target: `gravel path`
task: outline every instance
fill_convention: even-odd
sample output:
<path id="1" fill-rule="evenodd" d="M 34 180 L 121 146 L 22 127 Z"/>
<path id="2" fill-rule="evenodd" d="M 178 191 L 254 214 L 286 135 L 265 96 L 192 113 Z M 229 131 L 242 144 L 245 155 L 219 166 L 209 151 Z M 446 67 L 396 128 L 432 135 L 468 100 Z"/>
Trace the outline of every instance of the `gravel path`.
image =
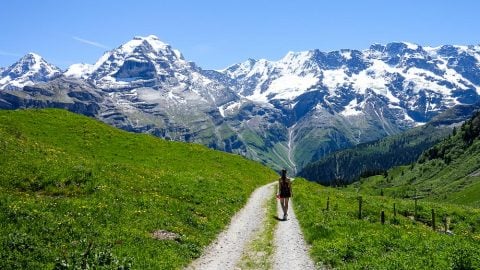
<path id="1" fill-rule="evenodd" d="M 275 182 L 261 187 L 254 191 L 247 203 L 245 207 L 240 210 L 232 219 L 230 224 L 226 230 L 222 232 L 212 244 L 206 248 L 203 255 L 185 269 L 234 269 L 241 257 L 244 248 L 251 238 L 260 228 L 264 219 L 267 215 L 267 211 L 265 201 L 273 197 Z"/>
<path id="2" fill-rule="evenodd" d="M 275 250 L 273 264 L 273 269 L 303 269 L 301 270 L 315 269 L 314 263 L 308 255 L 309 252 L 297 219 L 293 210 L 292 199 L 289 203 L 288 217 L 288 221 L 280 221 L 275 232 L 274 239 Z M 279 218 L 283 218 L 283 212 L 278 201 L 277 208 L 277 213 Z"/>

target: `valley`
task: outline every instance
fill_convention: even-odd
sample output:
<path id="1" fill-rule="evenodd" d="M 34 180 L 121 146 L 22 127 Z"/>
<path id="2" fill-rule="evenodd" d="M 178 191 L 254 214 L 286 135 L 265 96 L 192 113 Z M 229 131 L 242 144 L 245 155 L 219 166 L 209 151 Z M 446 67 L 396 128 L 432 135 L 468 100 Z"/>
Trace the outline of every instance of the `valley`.
<path id="1" fill-rule="evenodd" d="M 474 113 L 480 109 L 479 104 L 471 105 L 457 105 L 436 116 L 430 121 L 424 125 L 410 129 L 404 132 L 375 141 L 361 144 L 351 148 L 334 152 L 325 156 L 321 159 L 305 166 L 299 175 L 307 179 L 326 185 L 340 186 L 350 184 L 368 176 L 387 173 L 386 171 L 396 166 L 404 165 L 408 165 L 416 161 L 424 151 L 440 142 L 451 134 L 454 128 L 458 128 L 465 121 L 471 118 Z"/>
<path id="2" fill-rule="evenodd" d="M 281 1 L 95 1 L 26 0 L 2 2 L 0 56 L 0 270 L 188 270 L 385 270 L 480 270 L 480 27 L 480 1 Z"/>
<path id="3" fill-rule="evenodd" d="M 406 42 L 394 42 L 383 45 L 375 44 L 364 50 L 343 49 L 326 53 L 316 49 L 300 52 L 290 52 L 278 61 L 249 59 L 221 70 L 205 70 L 184 58 L 180 51 L 163 42 L 156 36 L 137 37 L 107 52 L 93 64 L 74 64 L 64 72 L 33 52 L 28 54 L 12 65 L 1 69 L 0 80 L 0 109 L 30 108 L 61 108 L 96 118 L 108 124 L 128 131 L 147 133 L 170 140 L 199 143 L 214 149 L 240 154 L 278 170 L 284 167 L 290 171 L 299 172 L 308 164 L 336 151 L 397 134 L 416 126 L 423 125 L 452 106 L 474 104 L 479 101 L 480 71 L 478 63 L 480 52 L 479 46 L 447 45 L 436 47 L 422 46 Z"/>
<path id="4" fill-rule="evenodd" d="M 381 192 L 392 197 L 404 197 L 422 196 L 429 200 L 456 203 L 480 207 L 480 197 L 478 192 L 480 162 L 479 157 L 480 116 L 478 110 L 471 118 L 458 127 L 447 137 L 423 152 L 416 161 L 408 165 L 391 168 L 382 175 L 369 176 L 351 186 L 367 194 L 377 194 Z"/>
<path id="5" fill-rule="evenodd" d="M 292 233 L 293 219 L 277 225 L 272 185 L 264 185 L 277 179 L 278 175 L 266 167 L 236 155 L 210 150 L 203 146 L 162 140 L 149 135 L 128 133 L 108 126 L 91 118 L 56 109 L 0 111 L 1 154 L 0 159 L 0 225 L 5 229 L 0 238 L 0 265 L 2 269 L 54 268 L 61 269 L 83 265 L 131 269 L 168 269 L 185 267 L 201 256 L 208 256 L 205 247 L 217 244 L 214 240 L 243 206 L 256 188 L 265 189 L 258 198 L 266 203 L 250 203 L 251 207 L 266 208 L 249 212 L 260 216 L 243 221 L 256 220 L 268 229 L 258 230 L 261 235 L 226 241 L 236 252 L 240 265 L 260 265 L 276 269 L 280 248 L 271 246 L 279 237 L 275 232 L 286 229 Z M 298 252 L 314 261 L 307 264 L 322 268 L 353 269 L 391 267 L 409 269 L 423 269 L 427 267 L 477 269 L 480 265 L 478 250 L 480 246 L 478 196 L 478 169 L 477 163 L 478 114 L 460 127 L 455 135 L 445 139 L 432 148 L 444 151 L 426 150 L 412 171 L 401 173 L 407 166 L 389 170 L 387 177 L 375 176 L 342 188 L 325 187 L 297 177 L 293 183 L 293 206 L 302 232 L 297 232 L 310 248 L 300 246 Z M 433 161 L 441 172 L 434 190 L 428 179 L 403 185 L 402 179 L 408 182 L 414 173 L 424 172 L 424 178 L 433 173 L 422 168 L 437 158 L 438 152 L 452 157 L 450 163 L 455 169 L 439 166 L 437 161 Z M 423 197 L 417 204 L 412 198 L 413 187 Z M 465 177 L 447 184 L 453 174 L 460 175 L 465 171 Z M 360 219 L 358 210 L 359 197 L 363 203 Z M 233 218 L 231 228 L 242 228 L 239 224 Z M 249 248 L 257 250 L 259 256 L 250 256 Z M 433 208 L 437 222 L 434 227 L 431 214 Z M 223 262 L 231 264 L 230 256 L 216 256 L 228 258 Z M 463 151 L 453 151 L 457 147 L 468 147 Z M 290 263 L 305 263 L 290 259 Z M 386 218 L 382 224 L 381 211 Z"/>
<path id="6" fill-rule="evenodd" d="M 278 61 L 250 59 L 221 70 L 205 70 L 183 57 L 182 53 L 154 35 L 135 38 L 107 52 L 94 64 L 75 64 L 63 71 L 31 52 L 9 67 L 0 69 L 0 208 L 0 224 L 4 232 L 0 237 L 0 269 L 67 269 L 100 266 L 108 268 L 139 269 L 176 269 L 186 267 L 201 256 L 245 205 L 254 190 L 279 178 L 275 172 L 285 167 L 291 176 L 299 175 L 317 183 L 298 178 L 294 183 L 294 209 L 299 222 L 295 232 L 310 246 L 298 248 L 309 265 L 340 269 L 386 268 L 405 269 L 475 269 L 479 267 L 479 139 L 478 111 L 480 87 L 480 47 L 453 45 L 426 47 L 405 42 L 375 44 L 362 51 L 346 49 L 328 52 L 317 50 L 290 52 Z M 230 243 L 240 264 L 277 267 L 274 230 L 293 227 L 288 224 L 276 225 L 272 222 L 274 207 L 257 210 L 267 227 L 259 236 L 262 247 L 249 236 Z M 250 247 L 258 250 L 259 262 L 250 260 Z M 365 204 L 359 219 L 356 206 L 360 199 Z M 438 213 L 436 226 L 429 213 Z M 269 191 L 260 199 L 268 203 Z M 382 212 L 387 221 L 378 218 Z"/>

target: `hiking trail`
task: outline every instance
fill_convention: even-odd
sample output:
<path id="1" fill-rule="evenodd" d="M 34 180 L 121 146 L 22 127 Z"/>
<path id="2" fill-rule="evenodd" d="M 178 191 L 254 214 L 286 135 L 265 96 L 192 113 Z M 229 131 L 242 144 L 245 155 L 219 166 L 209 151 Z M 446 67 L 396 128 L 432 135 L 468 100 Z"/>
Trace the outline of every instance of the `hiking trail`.
<path id="1" fill-rule="evenodd" d="M 222 232 L 218 236 L 204 251 L 202 256 L 192 262 L 186 269 L 240 269 L 238 265 L 246 248 L 248 248 L 250 243 L 266 223 L 266 218 L 275 218 L 267 210 L 267 202 L 271 200 L 277 186 L 275 182 L 259 187 L 254 191 L 246 204 L 240 211 L 235 214 L 227 228 Z M 273 269 L 315 269 L 314 264 L 308 254 L 308 247 L 305 242 L 293 209 L 291 204 L 289 210 L 288 220 L 284 221 L 279 220 L 275 229 L 273 242 L 274 248 L 274 253 L 271 259 Z M 282 211 L 277 200 L 277 217 L 283 217 Z"/>

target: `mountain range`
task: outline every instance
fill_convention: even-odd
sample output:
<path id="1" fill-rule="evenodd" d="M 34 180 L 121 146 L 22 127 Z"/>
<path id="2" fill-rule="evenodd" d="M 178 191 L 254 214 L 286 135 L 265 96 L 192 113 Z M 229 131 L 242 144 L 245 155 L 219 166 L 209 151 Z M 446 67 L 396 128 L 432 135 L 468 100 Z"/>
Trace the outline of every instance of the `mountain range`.
<path id="1" fill-rule="evenodd" d="M 284 167 L 294 172 L 334 151 L 385 137 L 424 124 L 440 113 L 458 104 L 473 104 L 479 101 L 480 85 L 480 46 L 467 46 L 447 45 L 436 47 L 427 47 L 405 42 L 395 42 L 384 45 L 375 44 L 362 51 L 347 49 L 329 52 L 314 50 L 302 52 L 290 52 L 278 61 L 249 59 L 221 70 L 205 70 L 186 60 L 180 52 L 153 36 L 135 38 L 101 56 L 95 64 L 74 64 L 64 71 L 48 63 L 36 54 L 28 54 L 10 67 L 0 68 L 0 108 L 9 109 L 33 107 L 52 107 L 63 108 L 97 118 L 106 123 L 129 131 L 149 133 L 167 139 L 200 143 L 216 149 L 240 154 L 278 169 Z"/>

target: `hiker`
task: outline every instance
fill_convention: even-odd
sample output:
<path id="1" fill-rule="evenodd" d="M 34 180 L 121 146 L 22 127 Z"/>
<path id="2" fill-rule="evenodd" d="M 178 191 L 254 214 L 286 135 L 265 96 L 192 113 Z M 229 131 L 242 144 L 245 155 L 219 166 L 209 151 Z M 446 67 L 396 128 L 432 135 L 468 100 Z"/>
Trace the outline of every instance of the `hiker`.
<path id="1" fill-rule="evenodd" d="M 279 180 L 277 197 L 279 197 L 283 212 L 283 220 L 287 220 L 287 215 L 289 198 L 292 196 L 291 180 L 286 176 L 287 171 L 284 169 L 282 169 L 282 174 L 280 179 Z"/>

